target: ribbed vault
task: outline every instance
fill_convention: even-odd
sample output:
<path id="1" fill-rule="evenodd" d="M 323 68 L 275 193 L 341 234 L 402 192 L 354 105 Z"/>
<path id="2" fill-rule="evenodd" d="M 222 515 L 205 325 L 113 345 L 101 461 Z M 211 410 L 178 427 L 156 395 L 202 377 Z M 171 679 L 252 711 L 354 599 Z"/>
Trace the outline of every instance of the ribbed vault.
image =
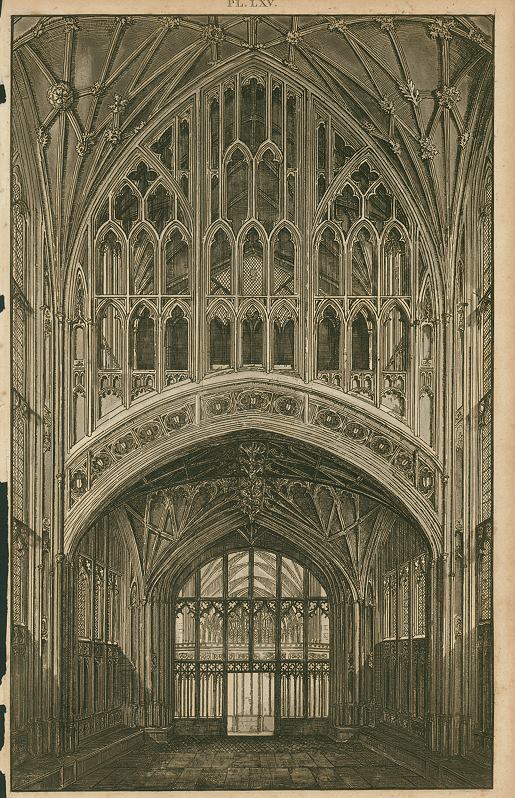
<path id="1" fill-rule="evenodd" d="M 313 447 L 302 446 L 279 436 L 248 432 L 224 437 L 200 447 L 153 472 L 124 495 L 115 505 L 124 515 L 135 537 L 142 568 L 145 592 L 151 591 L 165 574 L 168 582 L 176 576 L 176 570 L 215 546 L 254 545 L 269 546 L 280 540 L 293 551 L 304 551 L 306 556 L 321 561 L 320 568 L 324 573 L 331 562 L 345 575 L 354 595 L 365 595 L 369 564 L 379 541 L 400 518 L 408 520 L 402 505 L 364 473 Z"/>
<path id="2" fill-rule="evenodd" d="M 142 16 L 21 17 L 14 26 L 15 98 L 27 98 L 24 109 L 35 160 L 40 163 L 49 222 L 54 234 L 55 255 L 64 264 L 69 256 L 80 221 L 100 179 L 114 165 L 122 149 L 144 138 L 146 131 L 175 98 L 187 97 L 188 87 L 195 87 L 229 65 L 257 57 L 315 88 L 346 116 L 364 143 L 382 152 L 413 192 L 438 246 L 442 246 L 459 204 L 470 153 L 470 142 L 489 103 L 488 83 L 492 68 L 492 44 L 490 31 L 480 30 L 471 17 L 271 16 Z"/>

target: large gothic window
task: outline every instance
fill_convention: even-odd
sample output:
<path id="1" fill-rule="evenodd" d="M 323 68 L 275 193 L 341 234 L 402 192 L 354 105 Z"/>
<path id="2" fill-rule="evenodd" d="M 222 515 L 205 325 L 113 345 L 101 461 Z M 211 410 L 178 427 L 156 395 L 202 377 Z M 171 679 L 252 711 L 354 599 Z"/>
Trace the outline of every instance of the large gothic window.
<path id="1" fill-rule="evenodd" d="M 190 377 L 198 381 L 215 370 L 276 370 L 292 373 L 304 380 L 317 379 L 336 389 L 360 396 L 406 423 L 431 446 L 436 446 L 437 369 L 436 278 L 424 237 L 408 207 L 401 203 L 372 152 L 361 159 L 356 134 L 316 96 L 307 97 L 293 80 L 261 67 L 249 66 L 221 81 L 200 87 L 150 140 L 142 139 L 124 173 L 95 208 L 85 240 L 93 242 L 90 267 L 88 251 L 81 267 L 84 274 L 94 272 L 94 296 L 87 291 L 86 316 L 91 315 L 103 357 L 85 357 L 81 375 L 77 366 L 71 380 L 78 385 L 71 404 L 70 443 L 77 442 L 89 427 L 148 391 L 161 392 Z M 491 315 L 488 302 L 483 302 L 478 317 L 485 343 L 484 394 L 488 394 Z M 479 223 L 485 263 L 483 285 L 489 285 L 491 232 L 485 212 Z M 15 247 L 18 262 L 24 247 L 23 208 L 16 216 Z M 81 385 L 92 385 L 99 399 L 90 422 L 91 401 L 84 401 Z M 429 284 L 432 297 L 431 316 L 420 316 Z M 313 118 L 313 136 L 300 136 L 300 129 Z M 88 424 L 76 426 L 77 408 Z M 172 310 L 180 304 L 182 319 Z M 109 300 L 117 310 L 105 311 Z M 16 314 L 19 328 L 24 310 Z M 143 316 L 140 300 L 149 308 Z M 193 166 L 197 178 L 192 192 Z"/>
<path id="2" fill-rule="evenodd" d="M 329 605 L 324 589 L 314 575 L 297 562 L 272 552 L 252 549 L 228 554 L 210 561 L 189 575 L 175 598 L 174 714 L 177 719 L 210 717 L 222 720 L 229 734 L 271 734 L 281 718 L 300 718 L 327 717 L 329 709 Z"/>

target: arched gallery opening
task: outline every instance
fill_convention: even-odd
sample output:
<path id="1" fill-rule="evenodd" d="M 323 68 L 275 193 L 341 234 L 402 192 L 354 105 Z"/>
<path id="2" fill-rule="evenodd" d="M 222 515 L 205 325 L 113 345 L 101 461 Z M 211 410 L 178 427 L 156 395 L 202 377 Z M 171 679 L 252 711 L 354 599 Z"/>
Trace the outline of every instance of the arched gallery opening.
<path id="1" fill-rule="evenodd" d="M 14 24 L 12 225 L 13 365 L 11 596 L 11 756 L 17 788 L 121 788 L 126 770 L 141 788 L 272 787 L 484 786 L 489 784 L 492 749 L 492 141 L 492 27 L 488 17 L 241 17 L 101 16 L 21 18 Z M 242 752 L 287 758 L 286 775 L 226 773 L 193 775 L 175 762 L 212 761 Z M 336 768 L 351 756 L 358 771 L 352 784 Z M 166 772 L 153 782 L 145 769 L 153 753 Z"/>
<path id="2" fill-rule="evenodd" d="M 244 436 L 232 434 L 181 459 L 172 469 L 162 469 L 134 488 L 129 499 L 98 520 L 78 540 L 71 556 L 74 603 L 73 671 L 75 678 L 73 701 L 79 738 L 87 737 L 96 716 L 122 719 L 175 734 L 256 735 L 347 734 L 352 725 L 379 720 L 401 724 L 423 738 L 427 716 L 427 673 L 430 546 L 416 525 L 368 488 L 353 488 L 354 471 L 346 482 L 336 460 L 297 445 L 282 436 L 252 432 Z M 145 598 L 139 562 L 134 562 L 134 536 L 142 541 L 153 577 Z M 251 494 L 255 511 L 246 512 L 246 496 Z M 150 646 L 150 661 L 145 665 L 145 647 Z M 183 481 L 185 473 L 195 474 L 194 480 Z M 339 476 L 329 482 L 330 468 Z M 315 538 L 325 542 L 322 554 Z"/>

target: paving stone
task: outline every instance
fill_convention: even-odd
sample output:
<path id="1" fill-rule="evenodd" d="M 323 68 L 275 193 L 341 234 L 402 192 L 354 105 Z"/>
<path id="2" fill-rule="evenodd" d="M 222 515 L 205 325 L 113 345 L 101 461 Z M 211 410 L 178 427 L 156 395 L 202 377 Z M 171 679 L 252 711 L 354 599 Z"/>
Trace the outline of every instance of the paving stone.
<path id="1" fill-rule="evenodd" d="M 206 790 L 355 789 L 429 789 L 439 786 L 404 767 L 354 741 L 344 744 L 321 737 L 290 738 L 256 737 L 206 738 L 182 737 L 168 743 L 147 743 L 90 773 L 84 775 L 68 789 L 75 791 L 84 790 Z M 445 778 L 450 782 L 455 780 L 450 772 Z"/>
<path id="2" fill-rule="evenodd" d="M 178 789 L 193 789 L 195 786 L 200 775 L 199 769 L 195 768 L 184 768 L 181 773 L 174 786 Z"/>
<path id="3" fill-rule="evenodd" d="M 269 770 L 263 768 L 257 767 L 249 769 L 249 789 L 259 790 L 262 789 L 271 789 L 272 785 L 272 779 Z"/>
<path id="4" fill-rule="evenodd" d="M 335 787 L 339 786 L 340 782 L 337 772 L 334 768 L 313 768 L 313 772 L 317 782 L 319 786 L 324 787 Z"/>
<path id="5" fill-rule="evenodd" d="M 248 789 L 249 779 L 249 768 L 228 768 L 225 784 L 225 789 Z"/>
<path id="6" fill-rule="evenodd" d="M 273 787 L 280 789 L 290 788 L 293 786 L 292 781 L 288 768 L 281 768 L 275 767 L 270 769 L 272 780 Z"/>
<path id="7" fill-rule="evenodd" d="M 304 789 L 316 788 L 318 783 L 312 771 L 306 767 L 295 767 L 290 769 L 290 776 L 295 788 Z"/>
<path id="8" fill-rule="evenodd" d="M 317 767 L 332 767 L 332 764 L 324 753 L 320 751 L 310 751 L 310 756 Z"/>

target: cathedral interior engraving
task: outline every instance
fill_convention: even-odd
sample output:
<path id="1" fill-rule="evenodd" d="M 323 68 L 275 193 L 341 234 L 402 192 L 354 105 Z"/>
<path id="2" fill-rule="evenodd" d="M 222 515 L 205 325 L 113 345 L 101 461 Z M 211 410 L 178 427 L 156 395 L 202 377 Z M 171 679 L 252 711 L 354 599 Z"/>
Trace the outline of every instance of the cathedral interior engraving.
<path id="1" fill-rule="evenodd" d="M 85 15 L 12 18 L 11 291 L 12 300 L 11 651 L 11 785 L 16 790 L 480 788 L 491 786 L 493 749 L 492 546 L 493 18 L 485 16 L 242 16 Z"/>

